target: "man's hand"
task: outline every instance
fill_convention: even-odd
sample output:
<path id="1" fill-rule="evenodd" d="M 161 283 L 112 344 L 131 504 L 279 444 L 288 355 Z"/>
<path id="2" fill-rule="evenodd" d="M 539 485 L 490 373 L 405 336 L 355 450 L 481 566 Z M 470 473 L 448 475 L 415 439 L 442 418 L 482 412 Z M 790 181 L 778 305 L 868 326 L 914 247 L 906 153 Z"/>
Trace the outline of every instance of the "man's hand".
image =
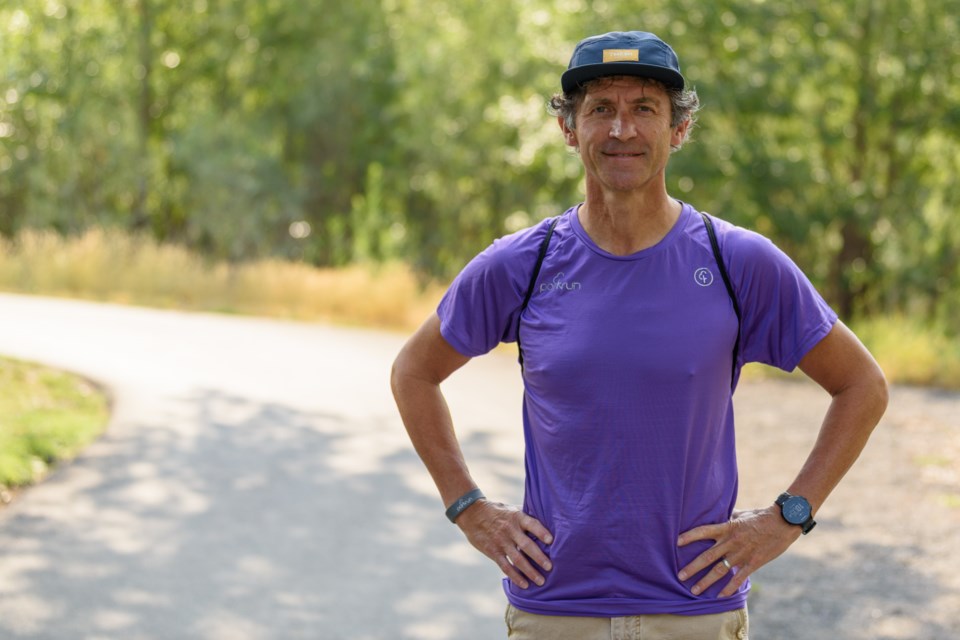
<path id="1" fill-rule="evenodd" d="M 799 365 L 803 372 L 827 391 L 832 397 L 815 445 L 799 475 L 788 487 L 789 493 L 805 496 L 812 504 L 821 505 L 858 457 L 887 406 L 888 394 L 885 378 L 875 360 L 849 329 L 838 321 L 826 336 L 804 356 Z M 705 569 L 710 569 L 691 589 L 696 596 L 730 573 L 734 574 L 720 593 L 721 598 L 733 595 L 752 573 L 781 554 L 801 535 L 800 527 L 788 524 L 782 517 L 778 506 L 772 505 L 765 509 L 734 513 L 728 523 L 702 526 L 681 534 L 678 541 L 680 547 L 700 540 L 714 540 L 714 545 L 681 570 L 679 577 L 684 582 Z"/>
<path id="2" fill-rule="evenodd" d="M 494 561 L 514 584 L 523 589 L 529 588 L 529 580 L 542 586 L 545 580 L 533 563 L 547 571 L 552 570 L 552 563 L 530 536 L 550 545 L 553 540 L 552 534 L 537 520 L 514 507 L 481 499 L 469 507 L 455 521 L 472 545 Z"/>
<path id="3" fill-rule="evenodd" d="M 765 509 L 735 512 L 730 521 L 720 524 L 702 526 L 681 534 L 677 546 L 684 546 L 696 541 L 705 540 L 715 540 L 714 545 L 681 570 L 679 577 L 683 582 L 705 569 L 712 567 L 692 588 L 693 595 L 699 595 L 716 582 L 731 573 L 732 577 L 718 596 L 727 597 L 734 595 L 751 574 L 783 553 L 801 534 L 800 527 L 786 523 L 780 515 L 780 507 L 774 505 Z"/>

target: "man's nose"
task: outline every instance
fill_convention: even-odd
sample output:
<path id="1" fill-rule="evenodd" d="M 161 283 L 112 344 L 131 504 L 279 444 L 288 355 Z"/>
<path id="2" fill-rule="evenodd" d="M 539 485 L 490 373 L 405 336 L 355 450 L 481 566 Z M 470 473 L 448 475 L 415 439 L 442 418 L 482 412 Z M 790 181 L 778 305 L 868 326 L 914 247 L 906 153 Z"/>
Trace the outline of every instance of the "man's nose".
<path id="1" fill-rule="evenodd" d="M 614 118 L 611 124 L 610 137 L 623 140 L 633 137 L 636 133 L 635 127 L 630 119 L 618 113 Z"/>

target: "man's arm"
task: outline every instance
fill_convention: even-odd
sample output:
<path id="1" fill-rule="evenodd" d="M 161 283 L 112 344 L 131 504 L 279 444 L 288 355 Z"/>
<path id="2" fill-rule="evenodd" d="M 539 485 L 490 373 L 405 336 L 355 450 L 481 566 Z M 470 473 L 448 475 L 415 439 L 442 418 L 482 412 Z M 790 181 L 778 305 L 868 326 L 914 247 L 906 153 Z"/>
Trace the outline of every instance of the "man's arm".
<path id="1" fill-rule="evenodd" d="M 453 348 L 441 335 L 439 317 L 433 314 L 404 346 L 394 363 L 391 376 L 391 386 L 402 419 L 414 447 L 434 480 L 445 506 L 477 487 L 470 474 L 454 431 L 451 415 L 439 385 L 470 359 Z M 523 589 L 529 586 L 527 579 L 543 585 L 544 578 L 530 560 L 549 572 L 551 567 L 550 561 L 527 533 L 548 544 L 552 543 L 552 536 L 541 523 L 516 508 L 481 499 L 462 512 L 456 522 L 472 544 L 495 562 L 512 582 Z"/>
<path id="2" fill-rule="evenodd" d="M 792 494 L 808 498 L 815 513 L 860 455 L 871 433 L 886 409 L 889 394 L 884 375 L 871 355 L 850 330 L 838 321 L 829 334 L 802 359 L 799 366 L 804 373 L 823 387 L 832 397 L 815 445 L 798 476 L 787 489 Z M 714 540 L 714 545 L 681 570 L 679 578 L 684 581 L 706 568 L 713 567 L 691 590 L 697 595 L 731 572 L 722 559 L 738 570 L 719 595 L 725 597 L 735 594 L 749 575 L 784 552 L 801 534 L 800 527 L 786 523 L 780 514 L 780 507 L 774 504 L 766 508 L 736 513 L 728 523 L 702 526 L 682 534 L 678 542 L 680 547 L 699 540 Z"/>

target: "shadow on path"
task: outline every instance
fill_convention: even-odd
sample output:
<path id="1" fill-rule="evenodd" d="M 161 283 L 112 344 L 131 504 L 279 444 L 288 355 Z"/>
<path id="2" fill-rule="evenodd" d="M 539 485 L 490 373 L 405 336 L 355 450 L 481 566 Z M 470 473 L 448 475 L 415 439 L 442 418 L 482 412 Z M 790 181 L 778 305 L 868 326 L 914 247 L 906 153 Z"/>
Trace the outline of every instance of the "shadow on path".
<path id="1" fill-rule="evenodd" d="M 1 516 L 0 538 L 0 638 L 247 639 L 482 639 L 503 637 L 502 616 L 504 605 L 497 568 L 467 545 L 458 529 L 446 522 L 433 488 L 424 484 L 425 471 L 396 423 L 362 423 L 329 413 L 302 411 L 211 390 L 168 401 L 156 419 L 116 428 L 78 460 Z M 960 630 L 925 615 L 924 610 L 947 586 L 914 568 L 921 549 L 910 544 L 861 542 L 841 552 L 810 557 L 798 546 L 755 575 L 751 606 L 752 637 L 769 640 L 809 637 L 856 640 L 947 639 L 960 637 Z M 522 465 L 496 451 L 496 432 L 478 429 L 463 440 L 473 467 L 491 469 L 513 495 L 522 493 Z M 815 534 L 829 537 L 846 525 L 825 518 Z"/>
<path id="2" fill-rule="evenodd" d="M 123 431 L 136 435 L 124 441 L 109 437 L 49 482 L 54 485 L 68 477 L 81 488 L 61 505 L 40 488 L 9 513 L 0 530 L 0 564 L 7 564 L 8 580 L 0 584 L 0 638 L 351 638 L 429 638 L 498 637 L 503 607 L 497 568 L 470 549 L 458 531 L 443 519 L 438 499 L 412 488 L 410 474 L 425 474 L 412 449 L 377 445 L 389 439 L 385 425 L 356 424 L 336 415 L 302 412 L 211 391 L 175 401 L 175 412 Z M 477 463 L 503 466 L 504 460 L 489 452 L 482 434 L 465 443 Z"/>
<path id="3" fill-rule="evenodd" d="M 862 542 L 843 557 L 813 559 L 794 553 L 788 553 L 754 574 L 750 600 L 751 636 L 764 640 L 794 640 L 798 638 L 832 638 L 841 640 L 949 640 L 959 637 L 960 628 L 949 629 L 921 613 L 945 587 L 936 581 L 915 571 L 904 562 L 906 556 L 920 553 L 919 549 L 909 546 L 896 547 Z M 821 535 L 830 535 L 828 531 L 821 531 Z"/>

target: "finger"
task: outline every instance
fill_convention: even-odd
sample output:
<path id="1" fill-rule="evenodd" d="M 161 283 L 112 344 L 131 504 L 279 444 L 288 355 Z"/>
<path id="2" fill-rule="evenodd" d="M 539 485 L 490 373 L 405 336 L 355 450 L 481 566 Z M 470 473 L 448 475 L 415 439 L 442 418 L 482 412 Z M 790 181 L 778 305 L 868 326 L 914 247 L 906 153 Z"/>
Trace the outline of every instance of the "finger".
<path id="1" fill-rule="evenodd" d="M 506 555 L 501 555 L 496 561 L 501 570 L 510 581 L 521 589 L 525 589 L 529 588 L 529 583 L 519 571 L 513 565 Z"/>
<path id="2" fill-rule="evenodd" d="M 520 521 L 521 528 L 546 544 L 552 544 L 553 540 L 553 536 L 549 530 L 535 518 L 526 514 L 522 514 Z"/>
<path id="3" fill-rule="evenodd" d="M 677 542 L 678 546 L 682 547 L 694 542 L 704 540 L 718 540 L 727 527 L 728 523 L 719 524 L 704 525 L 683 533 L 679 537 Z"/>
<path id="4" fill-rule="evenodd" d="M 527 557 L 545 570 L 548 571 L 552 570 L 552 563 L 549 558 L 531 538 L 524 536 L 522 540 L 517 545 L 518 549 Z"/>
<path id="5" fill-rule="evenodd" d="M 702 571 L 719 563 L 725 569 L 727 568 L 721 563 L 726 554 L 727 547 L 718 545 L 715 545 L 702 553 L 686 566 L 682 568 L 678 575 L 680 581 L 686 581 Z"/>
<path id="6" fill-rule="evenodd" d="M 734 566 L 733 577 L 719 594 L 719 597 L 724 598 L 729 597 L 737 593 L 752 572 L 752 569 L 747 565 L 740 567 Z"/>
<path id="7" fill-rule="evenodd" d="M 731 562 L 729 566 L 721 560 L 715 564 L 711 570 L 692 587 L 691 591 L 694 595 L 698 595 L 705 591 L 718 581 L 733 571 Z"/>
<path id="8" fill-rule="evenodd" d="M 545 581 L 543 577 L 532 565 L 526 555 L 516 548 L 506 556 L 515 569 L 519 570 L 526 578 L 532 581 L 539 586 L 543 585 Z"/>

